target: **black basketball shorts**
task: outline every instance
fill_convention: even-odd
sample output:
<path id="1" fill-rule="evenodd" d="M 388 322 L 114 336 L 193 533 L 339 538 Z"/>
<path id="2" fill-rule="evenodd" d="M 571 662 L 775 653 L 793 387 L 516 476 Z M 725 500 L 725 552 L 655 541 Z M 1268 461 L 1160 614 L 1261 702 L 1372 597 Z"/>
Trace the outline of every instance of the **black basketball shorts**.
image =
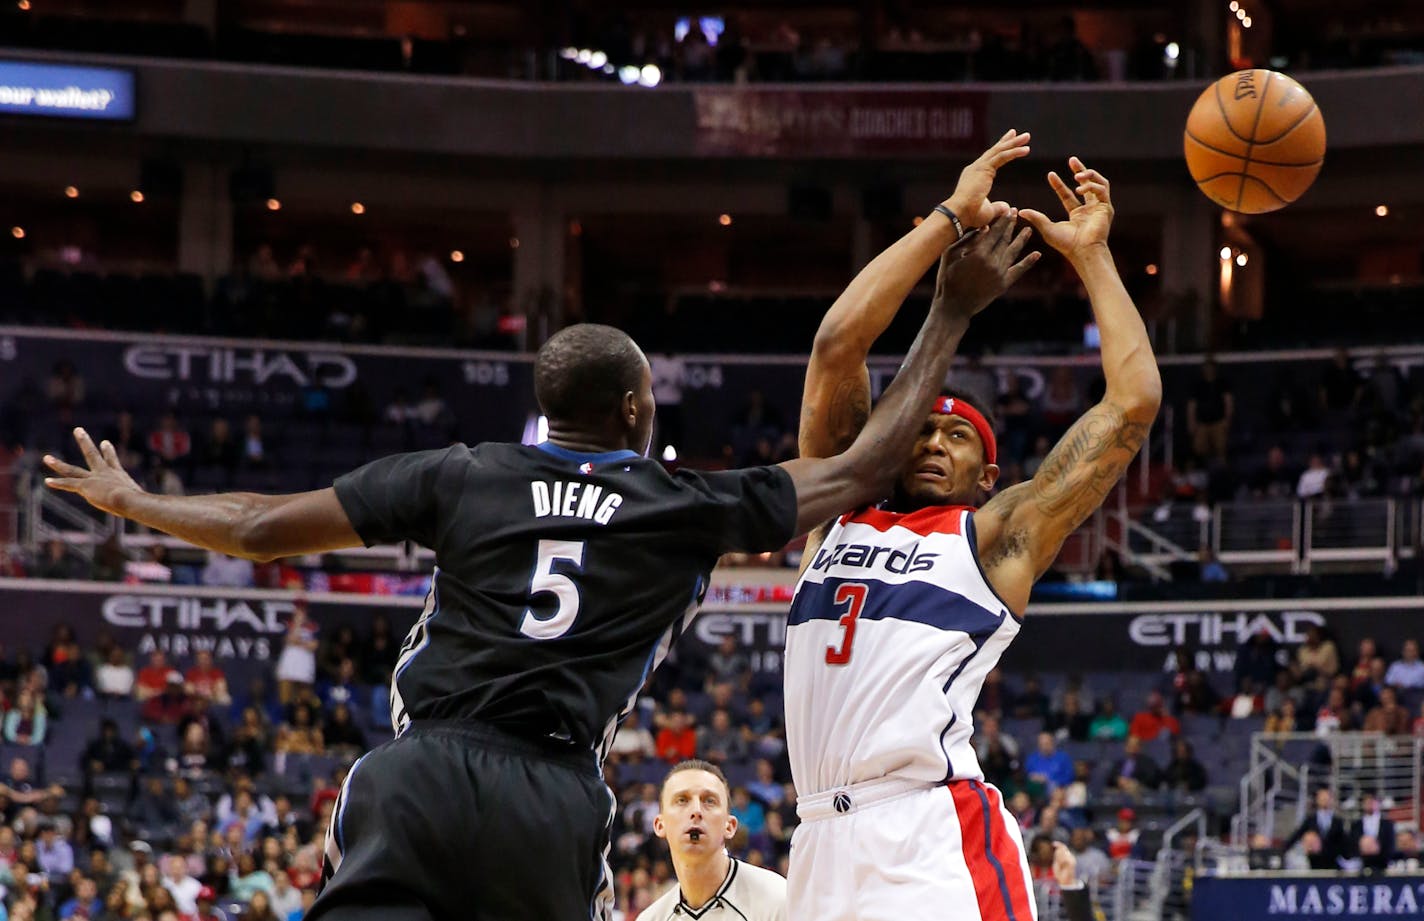
<path id="1" fill-rule="evenodd" d="M 594 754 L 518 738 L 486 725 L 455 721 L 416 721 L 402 736 L 370 752 L 354 765 L 336 802 L 325 848 L 324 887 L 308 917 L 310 921 L 603 921 L 611 916 L 613 888 L 606 857 L 615 803 L 597 768 Z"/>

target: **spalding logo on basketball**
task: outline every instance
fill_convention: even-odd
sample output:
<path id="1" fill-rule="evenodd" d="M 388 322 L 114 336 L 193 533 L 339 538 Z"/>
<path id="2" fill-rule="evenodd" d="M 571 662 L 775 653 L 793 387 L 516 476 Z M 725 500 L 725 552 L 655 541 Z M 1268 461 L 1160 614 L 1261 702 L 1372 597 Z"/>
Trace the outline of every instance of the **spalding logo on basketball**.
<path id="1" fill-rule="evenodd" d="M 837 792 L 833 799 L 833 806 L 838 813 L 845 813 L 849 812 L 852 806 L 852 802 L 848 793 L 842 792 Z"/>

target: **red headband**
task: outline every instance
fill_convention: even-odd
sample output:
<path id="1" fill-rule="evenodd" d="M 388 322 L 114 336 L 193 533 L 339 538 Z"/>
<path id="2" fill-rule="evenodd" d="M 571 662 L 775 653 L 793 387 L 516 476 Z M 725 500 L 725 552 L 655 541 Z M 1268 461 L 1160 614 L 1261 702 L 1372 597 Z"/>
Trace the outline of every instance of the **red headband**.
<path id="1" fill-rule="evenodd" d="M 931 408 L 933 413 L 958 416 L 968 422 L 978 434 L 983 445 L 988 464 L 996 464 L 997 446 L 994 434 L 986 418 L 973 406 L 965 400 L 951 397 L 938 397 Z"/>

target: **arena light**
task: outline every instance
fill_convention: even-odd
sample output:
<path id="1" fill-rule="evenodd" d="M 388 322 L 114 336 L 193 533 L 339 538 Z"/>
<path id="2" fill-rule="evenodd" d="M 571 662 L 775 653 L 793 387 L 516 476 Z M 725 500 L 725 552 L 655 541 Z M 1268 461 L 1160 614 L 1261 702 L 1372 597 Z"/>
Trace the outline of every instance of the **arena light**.
<path id="1" fill-rule="evenodd" d="M 269 198 L 266 202 L 266 208 L 270 211 L 275 212 L 281 210 L 282 204 L 280 200 L 276 198 Z"/>
<path id="2" fill-rule="evenodd" d="M 1219 253 L 1220 259 L 1224 262 L 1231 260 L 1231 248 L 1223 246 Z"/>
<path id="3" fill-rule="evenodd" d="M 1149 276 L 1156 276 L 1159 271 L 1159 267 L 1155 264 L 1148 264 L 1145 268 L 1145 273 Z"/>
<path id="4" fill-rule="evenodd" d="M 733 223 L 733 219 L 731 215 L 727 213 L 721 213 L 718 218 L 718 223 L 724 227 L 730 227 Z"/>
<path id="5" fill-rule="evenodd" d="M 449 257 L 452 262 L 457 263 L 461 263 L 464 261 L 465 257 L 464 253 L 460 250 L 456 249 L 457 250 L 452 250 Z"/>
<path id="6" fill-rule="evenodd" d="M 569 46 L 560 50 L 560 57 L 566 60 L 576 60 L 578 56 L 579 51 L 576 47 Z"/>
<path id="7" fill-rule="evenodd" d="M 1388 206 L 1384 204 L 1379 204 L 1374 210 L 1375 215 L 1378 217 L 1384 217 L 1388 216 L 1389 212 Z"/>
<path id="8" fill-rule="evenodd" d="M 366 211 L 366 209 L 363 203 L 359 201 L 356 201 L 351 204 L 350 209 L 352 214 L 357 216 L 364 215 Z"/>
<path id="9" fill-rule="evenodd" d="M 915 216 L 912 221 L 912 226 L 918 227 L 924 222 L 924 218 L 921 216 Z"/>
<path id="10" fill-rule="evenodd" d="M 1176 42 L 1169 42 L 1165 48 L 1165 56 L 1168 61 L 1174 62 L 1178 60 L 1180 56 L 1180 45 Z"/>
<path id="11" fill-rule="evenodd" d="M 590 69 L 602 69 L 608 62 L 608 58 L 606 53 L 602 51 L 593 51 L 587 63 Z"/>
<path id="12" fill-rule="evenodd" d="M 640 70 L 637 66 L 631 65 L 625 65 L 618 69 L 618 76 L 621 82 L 625 85 L 631 85 L 637 83 L 640 77 Z"/>
<path id="13" fill-rule="evenodd" d="M 1242 27 L 1247 29 L 1251 28 L 1252 24 L 1252 19 L 1248 16 L 1247 16 L 1241 20 Z"/>
<path id="14" fill-rule="evenodd" d="M 578 63 L 586 65 L 589 63 L 592 58 L 593 52 L 588 49 L 579 49 L 576 54 L 575 59 Z"/>
<path id="15" fill-rule="evenodd" d="M 1240 5 L 1238 0 L 1233 0 L 1229 5 L 1229 10 L 1234 13 L 1240 9 Z"/>
<path id="16" fill-rule="evenodd" d="M 678 458 L 678 454 L 674 446 L 670 444 L 665 446 L 661 455 L 663 461 L 669 463 L 675 462 Z"/>
<path id="17" fill-rule="evenodd" d="M 130 200 L 134 203 L 144 203 L 145 197 L 142 191 L 137 189 L 130 192 Z"/>
<path id="18" fill-rule="evenodd" d="M 611 64 L 605 64 L 601 69 L 604 74 L 611 76 L 616 73 L 616 68 Z"/>
<path id="19" fill-rule="evenodd" d="M 511 249 L 518 249 L 520 246 L 520 241 L 518 237 L 511 237 L 509 240 L 509 245 Z"/>
<path id="20" fill-rule="evenodd" d="M 79 190 L 73 185 L 65 186 L 64 194 L 67 198 L 76 199 L 79 195 Z"/>
<path id="21" fill-rule="evenodd" d="M 1235 13 L 1236 17 L 1239 21 L 1243 20 L 1247 17 L 1244 9 L 1238 9 Z"/>
<path id="22" fill-rule="evenodd" d="M 659 67 L 654 64 L 647 64 L 641 68 L 639 80 L 640 85 L 650 88 L 658 86 L 661 83 L 663 75 Z"/>
<path id="23" fill-rule="evenodd" d="M 11 235 L 16 239 L 24 239 L 26 236 L 26 231 L 22 226 L 16 225 L 11 228 Z"/>
<path id="24" fill-rule="evenodd" d="M 1243 267 L 1248 263 L 1248 255 L 1244 252 L 1237 255 L 1235 260 L 1237 267 Z"/>
<path id="25" fill-rule="evenodd" d="M 31 4 L 30 0 L 17 0 L 17 6 L 20 11 L 29 11 L 31 8 Z"/>

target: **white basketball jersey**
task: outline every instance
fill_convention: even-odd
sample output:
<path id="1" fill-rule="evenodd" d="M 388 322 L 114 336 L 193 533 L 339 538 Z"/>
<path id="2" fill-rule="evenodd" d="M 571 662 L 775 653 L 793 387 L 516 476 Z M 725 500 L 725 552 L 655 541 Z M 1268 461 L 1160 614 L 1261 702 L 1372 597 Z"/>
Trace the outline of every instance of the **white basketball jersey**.
<path id="1" fill-rule="evenodd" d="M 1017 634 L 1021 624 L 988 584 L 976 555 L 972 507 L 933 506 L 903 515 L 870 508 L 838 518 L 801 578 L 788 618 L 785 677 L 786 730 L 793 777 L 800 796 L 890 775 L 932 783 L 983 778 L 971 741 L 973 708 L 985 677 Z"/>

